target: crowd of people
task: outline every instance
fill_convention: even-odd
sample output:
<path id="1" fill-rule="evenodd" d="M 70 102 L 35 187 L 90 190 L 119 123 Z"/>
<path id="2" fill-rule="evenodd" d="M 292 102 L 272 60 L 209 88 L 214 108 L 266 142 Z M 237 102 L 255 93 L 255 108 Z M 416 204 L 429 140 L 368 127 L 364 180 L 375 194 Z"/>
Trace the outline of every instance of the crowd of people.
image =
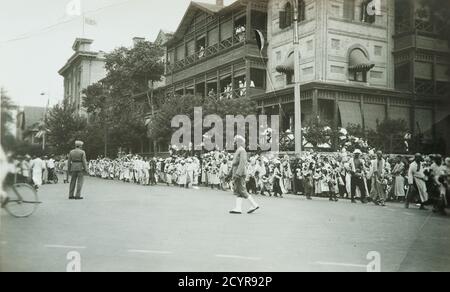
<path id="1" fill-rule="evenodd" d="M 410 202 L 418 203 L 423 210 L 427 204 L 432 204 L 436 212 L 444 213 L 449 201 L 449 188 L 450 158 L 443 159 L 440 155 L 423 156 L 418 154 L 414 157 L 385 155 L 380 152 L 363 153 L 359 150 L 349 154 L 345 150 L 340 153 L 326 154 L 307 152 L 300 157 L 280 156 L 272 154 L 249 154 L 246 182 L 248 193 L 283 198 L 285 194 L 305 195 L 309 201 L 314 197 L 325 197 L 332 201 L 349 198 L 354 204 L 358 201 L 365 203 L 371 202 L 384 207 L 387 201 L 404 201 L 408 208 Z M 222 151 L 214 151 L 200 155 L 172 155 L 166 158 L 144 157 L 137 155 L 123 155 L 118 159 L 100 158 L 88 162 L 89 174 L 95 177 L 145 185 L 165 184 L 185 188 L 197 188 L 201 186 L 225 191 L 234 189 L 229 175 L 232 165 L 233 155 Z"/>
<path id="2" fill-rule="evenodd" d="M 344 150 L 339 153 L 325 153 L 305 152 L 301 156 L 291 157 L 287 155 L 282 156 L 271 153 L 263 154 L 250 154 L 246 171 L 246 189 L 251 194 L 283 198 L 286 194 L 303 195 L 309 200 L 315 197 L 325 197 L 335 202 L 341 199 L 348 199 L 352 202 L 372 203 L 383 206 L 389 201 L 404 201 L 407 208 L 412 203 L 418 203 L 422 209 L 431 204 L 436 212 L 444 213 L 450 201 L 450 159 L 437 155 L 394 156 L 372 151 L 365 153 L 357 149 L 352 154 Z M 110 180 L 116 180 L 148 186 L 160 184 L 185 188 L 205 187 L 225 191 L 234 190 L 230 174 L 232 167 L 233 155 L 224 151 L 214 151 L 199 155 L 173 154 L 168 157 L 145 157 L 137 155 L 120 155 L 117 159 L 99 158 L 88 162 L 88 172 L 90 176 Z M 67 157 L 42 156 L 9 156 L 16 182 L 27 182 L 38 188 L 43 184 L 53 182 L 58 173 L 63 175 L 64 184 L 69 181 L 68 164 Z"/>
<path id="3" fill-rule="evenodd" d="M 53 155 L 36 156 L 24 155 L 17 155 L 13 156 L 11 155 L 7 157 L 8 161 L 10 177 L 9 180 L 12 180 L 17 183 L 27 183 L 32 185 L 37 189 L 43 185 L 58 182 L 58 174 L 63 174 L 64 179 L 64 183 L 68 183 L 69 180 L 68 175 L 68 166 L 66 157 L 57 157 Z"/>

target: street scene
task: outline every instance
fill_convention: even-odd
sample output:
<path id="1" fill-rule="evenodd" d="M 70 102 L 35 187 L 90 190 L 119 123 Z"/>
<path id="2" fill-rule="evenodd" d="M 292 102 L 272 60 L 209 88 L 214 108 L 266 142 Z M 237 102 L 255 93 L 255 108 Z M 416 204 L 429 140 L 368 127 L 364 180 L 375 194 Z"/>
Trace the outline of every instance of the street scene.
<path id="1" fill-rule="evenodd" d="M 45 0 L 34 3 L 6 0 L 0 14 L 0 80 L 1 105 L 0 194 L 0 272 L 425 272 L 450 272 L 450 21 L 450 2 L 435 0 L 210 0 L 199 1 L 173 0 L 170 4 L 157 0 Z"/>
<path id="2" fill-rule="evenodd" d="M 72 251 L 80 252 L 81 271 L 146 271 L 217 272 L 336 271 L 365 272 L 372 258 L 366 256 L 373 251 L 380 253 L 381 271 L 449 271 L 450 253 L 448 248 L 450 227 L 448 219 L 417 209 L 405 210 L 402 204 L 395 204 L 381 209 L 371 205 L 352 205 L 349 200 L 331 204 L 325 199 L 308 201 L 303 197 L 289 196 L 283 199 L 257 197 L 263 207 L 261 212 L 251 216 L 233 217 L 227 214 L 233 194 L 207 189 L 181 191 L 177 188 L 164 186 L 148 187 L 88 178 L 84 192 L 88 200 L 67 204 L 66 185 L 46 185 L 42 190 L 42 205 L 30 220 L 21 221 L 2 213 L 1 248 L 2 271 L 47 271 L 64 272 L 70 262 L 66 255 Z"/>

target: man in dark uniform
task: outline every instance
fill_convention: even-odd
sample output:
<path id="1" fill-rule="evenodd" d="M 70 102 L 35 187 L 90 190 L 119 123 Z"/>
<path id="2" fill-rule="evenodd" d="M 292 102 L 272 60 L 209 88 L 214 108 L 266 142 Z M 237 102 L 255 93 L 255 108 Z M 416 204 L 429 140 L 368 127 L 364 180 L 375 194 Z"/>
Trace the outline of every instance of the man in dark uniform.
<path id="1" fill-rule="evenodd" d="M 82 141 L 75 141 L 75 149 L 71 151 L 68 157 L 68 170 L 70 174 L 71 178 L 69 196 L 69 200 L 82 200 L 81 192 L 83 185 L 84 177 L 84 172 L 88 170 L 87 166 L 86 155 L 82 148 L 84 144 Z M 77 186 L 76 196 L 74 196 L 75 186 Z"/>

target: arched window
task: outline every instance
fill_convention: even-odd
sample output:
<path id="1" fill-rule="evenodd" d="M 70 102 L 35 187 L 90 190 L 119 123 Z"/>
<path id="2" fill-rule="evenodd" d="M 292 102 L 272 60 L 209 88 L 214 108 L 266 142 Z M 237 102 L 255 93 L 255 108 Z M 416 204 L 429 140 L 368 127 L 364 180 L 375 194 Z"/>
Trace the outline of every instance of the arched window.
<path id="1" fill-rule="evenodd" d="M 306 5 L 304 0 L 298 0 L 298 21 L 300 22 L 305 21 L 306 17 Z"/>
<path id="2" fill-rule="evenodd" d="M 284 7 L 284 11 L 280 11 L 280 28 L 283 29 L 291 26 L 293 22 L 293 8 L 289 0 Z"/>

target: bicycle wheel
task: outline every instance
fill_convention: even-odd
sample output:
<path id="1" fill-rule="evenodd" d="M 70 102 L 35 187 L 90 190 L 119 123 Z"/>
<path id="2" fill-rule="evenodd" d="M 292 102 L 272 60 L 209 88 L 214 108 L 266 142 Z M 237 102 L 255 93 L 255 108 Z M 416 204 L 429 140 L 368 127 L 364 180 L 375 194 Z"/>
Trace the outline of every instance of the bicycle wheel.
<path id="1" fill-rule="evenodd" d="M 40 203 L 38 200 L 38 196 L 36 190 L 31 186 L 27 184 L 15 184 L 14 186 L 7 189 L 8 198 L 8 202 L 5 206 L 6 211 L 13 216 L 19 218 L 23 218 L 31 216 L 35 211 Z"/>
<path id="2" fill-rule="evenodd" d="M 58 175 L 55 173 L 53 176 L 53 182 L 54 184 L 58 184 L 59 180 Z"/>

